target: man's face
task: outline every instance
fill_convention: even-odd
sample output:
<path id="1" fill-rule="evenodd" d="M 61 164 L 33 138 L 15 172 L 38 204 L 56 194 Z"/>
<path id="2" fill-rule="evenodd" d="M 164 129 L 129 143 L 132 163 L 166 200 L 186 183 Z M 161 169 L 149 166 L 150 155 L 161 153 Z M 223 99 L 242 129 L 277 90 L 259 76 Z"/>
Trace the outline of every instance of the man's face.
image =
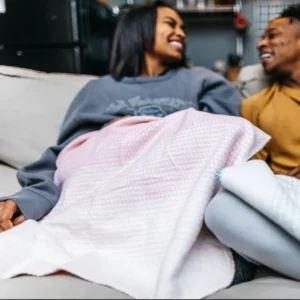
<path id="1" fill-rule="evenodd" d="M 280 18 L 270 22 L 261 41 L 257 45 L 261 61 L 265 71 L 267 74 L 281 76 L 289 76 L 299 61 L 300 63 L 300 21 L 292 19 L 292 23 L 290 18 Z"/>

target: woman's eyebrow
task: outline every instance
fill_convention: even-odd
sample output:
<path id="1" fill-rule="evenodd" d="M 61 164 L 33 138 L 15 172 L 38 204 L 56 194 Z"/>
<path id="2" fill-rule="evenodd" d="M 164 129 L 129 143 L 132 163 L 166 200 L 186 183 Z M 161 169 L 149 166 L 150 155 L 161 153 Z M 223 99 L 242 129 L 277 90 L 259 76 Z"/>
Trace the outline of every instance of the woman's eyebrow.
<path id="1" fill-rule="evenodd" d="M 172 21 L 173 22 L 177 23 L 175 19 L 171 17 L 167 16 L 165 16 L 164 19 L 168 19 Z"/>
<path id="2" fill-rule="evenodd" d="M 173 22 L 176 23 L 178 22 L 172 17 L 166 16 L 165 15 L 164 19 L 168 19 Z M 183 23 L 180 27 L 184 30 L 186 29 L 185 25 Z"/>

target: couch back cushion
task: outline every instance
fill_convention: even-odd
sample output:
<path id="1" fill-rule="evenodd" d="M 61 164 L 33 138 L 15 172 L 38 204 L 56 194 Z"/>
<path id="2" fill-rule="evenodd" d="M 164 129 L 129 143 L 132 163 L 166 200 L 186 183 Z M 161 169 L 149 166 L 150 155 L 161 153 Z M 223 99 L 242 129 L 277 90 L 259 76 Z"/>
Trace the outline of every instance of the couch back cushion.
<path id="1" fill-rule="evenodd" d="M 13 67 L 0 66 L 0 160 L 16 168 L 22 167 L 38 159 L 46 148 L 56 143 L 60 128 L 65 114 L 70 104 L 80 89 L 89 81 L 96 78 L 95 76 L 66 74 L 51 74 Z"/>
<path id="2" fill-rule="evenodd" d="M 270 78 L 266 75 L 265 74 L 263 68 L 261 64 L 257 64 L 253 65 L 249 65 L 242 68 L 239 74 L 236 84 L 238 90 L 240 94 L 243 99 L 247 98 L 255 94 L 260 92 L 263 89 L 267 87 L 271 84 L 271 82 Z"/>

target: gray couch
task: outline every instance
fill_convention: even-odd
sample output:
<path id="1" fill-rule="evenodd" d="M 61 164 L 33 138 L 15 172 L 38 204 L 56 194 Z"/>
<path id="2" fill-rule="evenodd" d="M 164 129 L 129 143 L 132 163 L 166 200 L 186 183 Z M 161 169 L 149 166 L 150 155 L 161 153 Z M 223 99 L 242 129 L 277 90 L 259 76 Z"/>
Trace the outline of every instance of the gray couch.
<path id="1" fill-rule="evenodd" d="M 1 90 L 0 109 L 0 195 L 7 195 L 13 193 L 19 189 L 15 174 L 17 169 L 37 159 L 45 148 L 55 142 L 64 114 L 71 101 L 80 88 L 94 77 L 81 75 L 49 74 L 16 68 L 0 66 L 0 86 Z M 72 276 L 62 275 L 51 275 L 53 276 L 41 277 L 22 276 L 12 279 L 0 280 L 0 298 L 38 299 L 131 299 L 126 295 L 108 287 L 91 283 Z M 207 298 L 210 299 L 244 299 L 248 298 L 257 299 L 267 298 L 278 299 L 300 299 L 300 283 L 282 277 L 264 268 L 259 268 L 255 280 L 219 292 Z M 261 66 L 249 66 L 242 70 L 237 86 L 244 98 L 258 91 L 269 84 L 268 78 L 262 75 Z"/>

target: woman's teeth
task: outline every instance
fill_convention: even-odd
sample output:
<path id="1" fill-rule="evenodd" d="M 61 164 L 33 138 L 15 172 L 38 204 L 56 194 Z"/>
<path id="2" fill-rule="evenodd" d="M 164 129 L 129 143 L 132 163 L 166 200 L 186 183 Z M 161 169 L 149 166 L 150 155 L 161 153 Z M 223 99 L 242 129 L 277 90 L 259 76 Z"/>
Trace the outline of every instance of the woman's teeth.
<path id="1" fill-rule="evenodd" d="M 171 41 L 170 44 L 171 45 L 178 49 L 182 50 L 183 48 L 183 44 L 181 42 L 175 41 Z"/>

